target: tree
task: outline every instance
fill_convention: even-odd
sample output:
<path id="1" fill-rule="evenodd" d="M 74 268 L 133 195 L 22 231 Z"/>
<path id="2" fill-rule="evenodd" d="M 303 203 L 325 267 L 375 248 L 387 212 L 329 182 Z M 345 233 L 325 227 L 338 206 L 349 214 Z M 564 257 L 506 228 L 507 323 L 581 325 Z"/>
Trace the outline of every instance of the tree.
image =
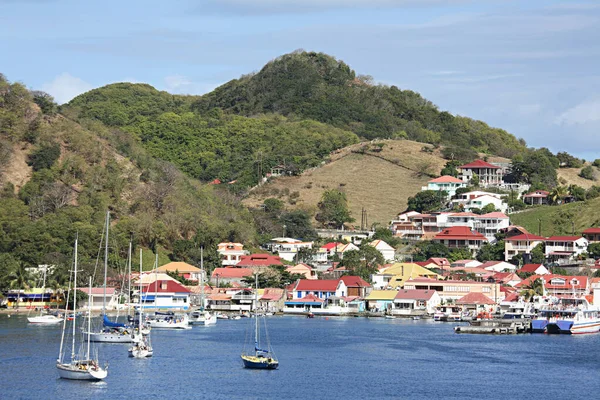
<path id="1" fill-rule="evenodd" d="M 448 258 L 450 254 L 450 249 L 441 243 L 429 241 L 419 241 L 415 246 L 414 261 L 425 261 L 431 257 L 435 257 Z"/>
<path id="2" fill-rule="evenodd" d="M 533 249 L 531 253 L 531 262 L 535 264 L 540 264 L 544 263 L 545 259 L 545 243 L 542 242 L 535 247 Z"/>
<path id="3" fill-rule="evenodd" d="M 495 204 L 489 203 L 481 209 L 481 212 L 482 214 L 491 213 L 497 210 L 496 209 L 494 205 Z"/>
<path id="4" fill-rule="evenodd" d="M 502 239 L 493 244 L 488 243 L 484 243 L 478 252 L 476 257 L 478 261 L 482 262 L 491 261 L 503 261 L 504 259 L 505 242 Z"/>
<path id="5" fill-rule="evenodd" d="M 573 168 L 581 168 L 583 164 L 583 162 L 579 159 L 571 155 L 566 152 L 558 152 L 556 156 L 560 162 L 560 167 Z"/>
<path id="6" fill-rule="evenodd" d="M 391 246 L 395 248 L 400 244 L 400 238 L 394 237 L 391 230 L 385 227 L 378 227 L 370 240 L 382 240 Z"/>
<path id="7" fill-rule="evenodd" d="M 447 257 L 449 262 L 454 262 L 458 260 L 467 260 L 473 258 L 473 254 L 470 249 L 464 248 L 456 248 L 451 250 L 449 256 Z"/>
<path id="8" fill-rule="evenodd" d="M 341 227 L 346 223 L 354 222 L 347 205 L 347 199 L 345 193 L 335 189 L 325 190 L 322 196 L 321 200 L 317 205 L 319 210 L 315 218 L 318 221 L 324 226 L 334 226 L 336 229 Z"/>
<path id="9" fill-rule="evenodd" d="M 440 175 L 443 176 L 450 176 L 457 177 L 458 175 L 458 170 L 457 168 L 462 164 L 457 160 L 449 160 L 445 165 L 445 167 L 441 170 Z"/>
<path id="10" fill-rule="evenodd" d="M 408 198 L 407 211 L 428 212 L 434 211 L 440 209 L 447 197 L 447 192 L 441 191 L 426 190 L 418 193 L 414 196 Z"/>
<path id="11" fill-rule="evenodd" d="M 284 205 L 283 201 L 280 200 L 275 198 L 268 198 L 263 201 L 265 213 L 266 212 L 273 215 L 274 215 L 278 217 L 284 209 Z"/>
<path id="12" fill-rule="evenodd" d="M 590 180 L 595 180 L 594 173 L 592 166 L 589 165 L 581 169 L 579 176 L 585 179 Z"/>
<path id="13" fill-rule="evenodd" d="M 23 289 L 29 289 L 34 281 L 30 274 L 27 270 L 23 263 L 19 262 L 9 274 L 8 279 L 9 288 L 18 290 L 17 301 L 17 308 L 20 301 L 20 291 Z"/>
<path id="14" fill-rule="evenodd" d="M 38 171 L 47 168 L 51 168 L 58 159 L 61 153 L 60 146 L 58 143 L 49 143 L 47 144 L 43 144 L 36 150 L 32 152 L 29 156 L 28 164 L 32 167 L 34 171 Z"/>
<path id="15" fill-rule="evenodd" d="M 296 210 L 284 214 L 281 216 L 280 221 L 285 227 L 286 236 L 296 238 L 300 238 L 306 241 L 315 240 L 318 236 L 312 225 L 310 216 L 304 210 Z"/>
<path id="16" fill-rule="evenodd" d="M 474 173 L 470 181 L 470 186 L 477 187 L 479 186 L 480 180 L 478 175 Z"/>
<path id="17" fill-rule="evenodd" d="M 595 159 L 592 164 L 594 166 L 598 168 L 600 168 L 600 159 Z"/>
<path id="18" fill-rule="evenodd" d="M 594 243 L 590 243 L 587 250 L 590 256 L 594 258 L 600 258 L 600 242 L 596 242 Z"/>
<path id="19" fill-rule="evenodd" d="M 383 265 L 385 261 L 381 253 L 373 247 L 367 244 L 362 244 L 358 250 L 350 250 L 345 253 L 341 263 L 349 272 L 349 274 L 359 276 L 368 281 L 370 281 L 371 277 L 377 270 L 379 265 Z"/>
<path id="20" fill-rule="evenodd" d="M 33 96 L 33 100 L 40 108 L 43 114 L 52 115 L 56 114 L 57 105 L 55 102 L 53 97 L 49 94 L 45 92 L 41 91 L 32 91 L 31 93 Z"/>
<path id="21" fill-rule="evenodd" d="M 544 293 L 543 279 L 539 278 L 532 281 L 522 290 L 520 294 L 528 301 L 532 301 L 534 296 L 542 296 Z"/>

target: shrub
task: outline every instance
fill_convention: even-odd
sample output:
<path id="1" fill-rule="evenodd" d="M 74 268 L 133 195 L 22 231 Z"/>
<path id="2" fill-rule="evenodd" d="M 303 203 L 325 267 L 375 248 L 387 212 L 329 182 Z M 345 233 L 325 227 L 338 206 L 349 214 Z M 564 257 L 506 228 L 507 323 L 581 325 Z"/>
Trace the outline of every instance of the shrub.
<path id="1" fill-rule="evenodd" d="M 41 145 L 38 149 L 32 152 L 29 157 L 28 164 L 32 167 L 34 171 L 38 171 L 42 169 L 47 169 L 51 168 L 60 156 L 61 152 L 59 144 L 55 143 Z"/>
<path id="2" fill-rule="evenodd" d="M 591 166 L 587 166 L 583 168 L 582 168 L 579 174 L 579 176 L 585 179 L 591 180 L 595 180 L 594 176 L 593 169 Z"/>

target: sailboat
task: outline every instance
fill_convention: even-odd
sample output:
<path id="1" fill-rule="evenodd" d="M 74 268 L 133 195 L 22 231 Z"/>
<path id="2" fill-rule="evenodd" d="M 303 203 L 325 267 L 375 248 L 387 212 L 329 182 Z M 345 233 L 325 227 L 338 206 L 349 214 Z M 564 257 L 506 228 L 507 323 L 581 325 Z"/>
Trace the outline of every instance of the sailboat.
<path id="1" fill-rule="evenodd" d="M 200 284 L 201 286 L 201 304 L 200 309 L 196 311 L 192 311 L 189 315 L 189 324 L 194 325 L 198 324 L 207 326 L 211 325 L 215 325 L 217 321 L 217 315 L 209 312 L 205 309 L 204 290 L 205 286 L 204 281 L 203 254 L 203 249 L 201 246 L 201 264 L 200 262 L 201 270 Z"/>
<path id="2" fill-rule="evenodd" d="M 247 352 L 243 350 L 241 357 L 245 368 L 256 369 L 278 369 L 279 363 L 270 345 L 268 334 L 266 327 L 266 317 L 258 315 L 258 274 L 255 275 L 255 296 L 254 319 L 254 346 L 253 350 Z M 263 321 L 266 342 L 266 346 L 261 346 L 260 339 L 260 326 L 259 319 Z"/>
<path id="3" fill-rule="evenodd" d="M 143 323 L 142 291 L 142 281 L 140 278 L 139 296 L 138 306 L 139 308 L 139 322 L 137 330 L 136 332 L 135 330 L 132 337 L 134 344 L 128 351 L 130 357 L 141 358 L 151 357 L 153 354 L 153 350 L 150 339 L 150 333 L 144 334 Z M 142 251 L 140 248 L 140 277 L 142 276 Z"/>
<path id="4" fill-rule="evenodd" d="M 52 314 L 43 315 L 44 309 L 42 305 L 39 316 L 32 317 L 28 317 L 28 322 L 34 324 L 48 325 L 57 324 L 64 320 L 64 319 Z M 46 280 L 47 266 L 45 267 L 44 274 L 42 290 L 42 303 L 44 298 L 45 290 L 45 284 Z"/>
<path id="5" fill-rule="evenodd" d="M 91 341 L 96 342 L 121 343 L 132 343 L 132 337 L 130 333 L 131 328 L 126 325 L 126 324 L 110 321 L 106 314 L 106 288 L 107 280 L 108 258 L 108 243 L 110 219 L 110 213 L 107 211 L 106 220 L 105 244 L 104 261 L 104 272 L 103 295 L 102 320 L 103 328 L 98 332 L 90 332 Z M 129 259 L 131 259 L 131 255 L 129 255 Z"/>
<path id="6" fill-rule="evenodd" d="M 71 360 L 66 363 L 63 352 L 66 327 L 66 320 L 64 320 L 61 339 L 59 354 L 56 365 L 60 377 L 65 379 L 80 380 L 93 380 L 91 381 L 101 380 L 107 377 L 108 369 L 106 364 L 103 369 L 98 362 L 97 351 L 94 359 L 91 358 L 90 347 L 91 309 L 92 300 L 91 293 L 91 277 L 89 283 L 90 291 L 88 295 L 88 322 L 87 345 L 86 354 L 84 358 L 75 353 L 76 349 L 76 335 L 77 313 L 72 322 Z M 77 273 L 77 237 L 75 241 L 74 260 L 73 285 L 73 310 L 76 311 Z M 66 315 L 68 305 L 69 293 L 67 296 L 67 305 L 64 310 Z"/>

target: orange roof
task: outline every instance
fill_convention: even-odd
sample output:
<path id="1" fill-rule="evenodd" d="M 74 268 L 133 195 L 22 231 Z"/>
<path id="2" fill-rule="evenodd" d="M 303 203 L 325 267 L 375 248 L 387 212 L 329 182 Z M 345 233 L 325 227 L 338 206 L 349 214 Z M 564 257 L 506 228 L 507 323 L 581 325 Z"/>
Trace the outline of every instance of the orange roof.
<path id="1" fill-rule="evenodd" d="M 478 218 L 492 218 L 509 219 L 509 217 L 503 213 L 501 212 L 492 212 L 490 213 L 489 213 L 478 216 Z"/>
<path id="2" fill-rule="evenodd" d="M 462 226 L 458 226 L 445 229 L 441 232 L 434 236 L 436 240 L 450 239 L 451 240 L 482 240 L 487 241 L 486 237 L 480 233 L 476 231 L 472 231 L 469 227 Z"/>
<path id="3" fill-rule="evenodd" d="M 200 272 L 201 270 L 200 268 L 196 267 L 184 262 L 171 262 L 164 265 L 158 268 L 157 267 L 158 272 L 174 272 L 176 271 L 180 273 L 196 272 Z"/>
<path id="4" fill-rule="evenodd" d="M 459 179 L 452 176 L 451 176 L 446 175 L 439 177 L 429 181 L 429 183 L 463 183 L 463 181 Z"/>
<path id="5" fill-rule="evenodd" d="M 456 304 L 461 304 L 490 305 L 495 304 L 495 302 L 484 294 L 480 293 L 473 292 L 466 295 L 456 301 Z"/>
<path id="6" fill-rule="evenodd" d="M 231 268 L 215 268 L 213 271 L 211 276 L 214 278 L 218 277 L 221 278 L 243 278 L 249 276 L 253 274 L 252 270 L 248 268 L 237 268 L 233 267 Z"/>

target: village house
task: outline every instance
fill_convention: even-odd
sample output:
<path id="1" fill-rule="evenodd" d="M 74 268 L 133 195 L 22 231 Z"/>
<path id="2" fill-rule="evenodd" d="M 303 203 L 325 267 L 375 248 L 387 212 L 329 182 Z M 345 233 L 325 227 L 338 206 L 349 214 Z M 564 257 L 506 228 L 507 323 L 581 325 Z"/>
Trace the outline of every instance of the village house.
<path id="1" fill-rule="evenodd" d="M 106 304 L 106 310 L 116 310 L 119 306 L 119 297 L 117 292 L 115 288 L 106 287 L 106 299 L 104 296 L 104 287 L 91 287 L 91 302 L 92 300 L 91 309 L 94 310 L 102 310 L 104 304 Z M 90 291 L 90 287 L 83 287 L 77 289 L 88 295 L 82 303 L 80 307 L 89 308 L 88 300 Z"/>
<path id="2" fill-rule="evenodd" d="M 244 245 L 240 243 L 227 242 L 223 242 L 218 244 L 217 251 L 221 257 L 221 265 L 225 267 L 230 266 L 235 266 L 240 261 L 242 256 L 247 255 L 247 251 L 243 249 Z"/>
<path id="3" fill-rule="evenodd" d="M 522 281 L 522 280 L 516 273 L 512 272 L 497 272 L 492 275 L 490 279 L 493 279 L 493 282 L 502 283 L 500 284 L 508 285 L 513 287 Z"/>
<path id="4" fill-rule="evenodd" d="M 497 303 L 489 297 L 482 293 L 469 293 L 456 301 L 455 304 L 463 307 L 463 312 L 465 312 L 472 316 L 476 316 L 480 312 L 484 312 L 493 311 L 494 307 Z"/>
<path id="5" fill-rule="evenodd" d="M 268 254 L 253 254 L 242 256 L 236 267 L 243 268 L 249 268 L 253 270 L 257 270 L 268 267 L 273 266 L 279 266 L 283 265 L 280 257 Z"/>
<path id="6" fill-rule="evenodd" d="M 522 199 L 525 204 L 532 205 L 543 205 L 548 204 L 548 200 L 549 192 L 544 190 L 538 190 L 533 192 L 522 195 Z"/>
<path id="7" fill-rule="evenodd" d="M 488 239 L 480 233 L 472 230 L 468 227 L 462 227 L 458 226 L 445 229 L 433 237 L 433 242 L 440 243 L 451 249 L 456 248 L 462 248 L 471 250 L 474 253 L 482 247 L 483 243 L 488 242 Z"/>
<path id="8" fill-rule="evenodd" d="M 542 264 L 524 264 L 517 272 L 519 273 L 537 275 L 545 275 L 550 274 L 550 271 Z"/>
<path id="9" fill-rule="evenodd" d="M 178 309 L 187 310 L 190 305 L 190 290 L 186 288 L 178 282 L 170 280 L 157 280 L 142 288 L 142 307 L 146 308 L 161 309 Z"/>
<path id="10" fill-rule="evenodd" d="M 259 305 L 261 309 L 271 312 L 278 312 L 282 311 L 284 307 L 285 296 L 285 290 L 276 288 L 266 288 L 260 293 L 259 301 Z"/>
<path id="11" fill-rule="evenodd" d="M 372 290 L 370 294 L 365 298 L 367 309 L 374 312 L 384 311 L 388 311 L 392 309 L 394 305 L 394 300 L 398 292 L 395 290 Z"/>
<path id="12" fill-rule="evenodd" d="M 231 284 L 245 285 L 244 280 L 251 277 L 254 273 L 253 269 L 247 268 L 230 268 L 215 268 L 212 273 L 210 281 L 212 285 L 213 283 L 217 288 L 221 285 L 226 285 L 224 284 L 233 285 Z"/>
<path id="13" fill-rule="evenodd" d="M 281 237 L 282 238 L 274 238 L 269 241 L 264 247 L 272 252 L 276 252 L 280 258 L 291 262 L 295 260 L 300 249 L 304 248 L 308 249 L 312 249 L 313 242 L 304 242 L 297 239 Z"/>
<path id="14" fill-rule="evenodd" d="M 447 197 L 451 197 L 455 195 L 458 188 L 462 188 L 467 187 L 467 183 L 457 178 L 450 176 L 445 175 L 434 179 L 429 181 L 427 187 L 422 187 L 421 191 L 429 190 L 438 192 L 443 191 L 447 192 Z"/>
<path id="15" fill-rule="evenodd" d="M 459 167 L 459 174 L 458 178 L 462 180 L 464 183 L 469 184 L 476 175 L 479 180 L 479 185 L 483 187 L 490 186 L 499 186 L 503 184 L 503 177 L 502 168 L 482 160 L 477 160 Z"/>
<path id="16" fill-rule="evenodd" d="M 351 276 L 347 275 L 341 277 L 340 280 L 343 281 L 347 289 L 346 297 L 356 297 L 363 298 L 367 296 L 371 289 L 371 285 L 359 276 Z"/>
<path id="17" fill-rule="evenodd" d="M 478 267 L 482 265 L 482 263 L 476 260 L 470 259 L 468 260 L 457 260 L 451 263 L 451 267 L 454 268 L 459 268 L 463 269 L 472 268 Z"/>
<path id="18" fill-rule="evenodd" d="M 586 238 L 577 236 L 552 236 L 545 240 L 545 255 L 547 260 L 561 264 L 570 262 L 583 253 L 587 252 L 588 242 Z"/>
<path id="19" fill-rule="evenodd" d="M 547 294 L 559 297 L 562 296 L 583 296 L 589 294 L 590 290 L 589 280 L 587 276 L 567 276 L 552 274 L 547 274 L 545 275 L 532 275 L 515 286 L 519 290 L 530 286 L 533 281 L 540 279 L 543 281 L 544 288 Z"/>
<path id="20" fill-rule="evenodd" d="M 404 285 L 404 289 L 436 290 L 443 302 L 453 302 L 459 299 L 469 293 L 482 293 L 498 302 L 504 298 L 504 293 L 500 289 L 500 284 L 493 282 L 486 282 L 455 280 L 437 280 L 425 278 L 409 279 Z"/>
<path id="21" fill-rule="evenodd" d="M 290 275 L 295 274 L 303 275 L 306 279 L 313 280 L 318 279 L 317 273 L 313 268 L 306 264 L 302 263 L 296 265 L 287 267 L 286 270 Z"/>
<path id="22" fill-rule="evenodd" d="M 156 269 L 156 272 L 161 273 L 169 274 L 169 273 L 173 274 L 177 273 L 177 275 L 187 280 L 198 282 L 201 278 L 202 272 L 200 268 L 196 267 L 184 262 L 171 262 Z"/>
<path id="23" fill-rule="evenodd" d="M 404 282 L 412 278 L 425 277 L 437 279 L 439 275 L 415 263 L 396 263 L 391 266 L 381 270 L 376 273 L 371 275 L 371 280 L 373 283 L 373 288 L 378 289 L 395 289 L 403 287 Z"/>
<path id="24" fill-rule="evenodd" d="M 480 265 L 479 266 L 479 267 L 490 271 L 499 272 L 515 272 L 517 268 L 516 267 L 516 266 L 510 263 L 503 261 L 487 261 Z"/>
<path id="25" fill-rule="evenodd" d="M 451 201 L 452 206 L 460 206 L 464 211 L 469 212 L 478 209 L 482 209 L 490 204 L 494 206 L 494 211 L 499 211 L 503 213 L 507 212 L 508 208 L 508 204 L 503 201 L 502 195 L 494 193 L 482 192 L 470 192 L 459 195 L 458 198 Z"/>
<path id="26" fill-rule="evenodd" d="M 400 289 L 397 293 L 393 301 L 393 307 L 390 313 L 393 315 L 431 315 L 435 313 L 435 308 L 441 303 L 441 299 L 437 291 L 433 290 L 407 289 Z"/>
<path id="27" fill-rule="evenodd" d="M 505 238 L 505 261 L 509 261 L 515 256 L 519 254 L 530 255 L 533 249 L 538 245 L 545 242 L 545 238 L 543 237 L 528 233 L 510 237 Z M 524 258 L 528 258 L 525 255 Z"/>
<path id="28" fill-rule="evenodd" d="M 395 249 L 384 241 L 382 240 L 375 240 L 369 243 L 369 245 L 373 247 L 381 253 L 385 261 L 385 262 L 392 261 L 395 259 Z"/>
<path id="29" fill-rule="evenodd" d="M 582 236 L 587 239 L 589 243 L 591 243 L 600 242 L 600 228 L 588 228 L 582 232 Z"/>

